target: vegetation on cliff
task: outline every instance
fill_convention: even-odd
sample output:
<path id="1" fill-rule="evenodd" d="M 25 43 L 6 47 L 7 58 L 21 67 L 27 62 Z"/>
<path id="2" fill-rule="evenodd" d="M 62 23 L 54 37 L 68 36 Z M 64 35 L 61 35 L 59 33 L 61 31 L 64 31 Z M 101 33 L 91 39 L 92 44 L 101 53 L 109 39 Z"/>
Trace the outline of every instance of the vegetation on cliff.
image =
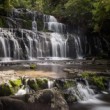
<path id="1" fill-rule="evenodd" d="M 108 31 L 109 25 L 106 25 L 110 23 L 110 0 L 54 0 L 56 1 L 52 0 L 0 0 L 0 9 L 8 10 L 8 11 L 13 8 L 27 8 L 33 10 L 35 10 L 49 14 L 55 15 L 57 17 L 62 21 L 68 23 L 75 25 L 77 24 L 77 25 L 88 28 L 93 29 L 93 31 L 99 32 L 102 31 L 103 28 L 107 28 L 103 30 L 107 33 Z"/>

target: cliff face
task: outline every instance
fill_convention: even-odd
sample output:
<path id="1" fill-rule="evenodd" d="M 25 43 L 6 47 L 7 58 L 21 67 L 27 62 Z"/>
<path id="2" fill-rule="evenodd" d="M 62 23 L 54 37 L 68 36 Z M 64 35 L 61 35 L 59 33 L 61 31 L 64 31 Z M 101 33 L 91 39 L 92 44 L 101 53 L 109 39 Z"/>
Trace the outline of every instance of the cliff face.
<path id="1" fill-rule="evenodd" d="M 108 57 L 110 53 L 110 43 L 108 38 L 101 34 L 102 35 L 95 33 L 87 32 L 86 27 L 84 28 L 77 26 L 77 25 L 72 27 L 72 26 L 61 23 L 53 16 L 49 15 L 45 15 L 42 13 L 25 9 L 15 9 L 8 13 L 1 11 L 0 14 L 0 42 L 0 51 L 1 51 L 0 55 L 1 59 L 5 58 L 18 59 L 35 59 L 39 57 L 60 57 L 81 58 L 95 56 Z"/>
<path id="2" fill-rule="evenodd" d="M 8 12 L 5 12 L 1 11 L 0 13 L 1 19 L 0 17 L 1 24 L 0 22 L 1 26 L 1 27 L 8 28 L 17 28 L 30 29 L 31 31 L 32 27 L 32 22 L 34 18 L 34 14 L 35 16 L 35 20 L 39 21 L 37 22 L 38 24 L 38 30 L 42 30 L 43 28 L 43 14 L 38 12 L 34 12 L 27 9 L 13 9 L 12 11 L 7 13 Z"/>

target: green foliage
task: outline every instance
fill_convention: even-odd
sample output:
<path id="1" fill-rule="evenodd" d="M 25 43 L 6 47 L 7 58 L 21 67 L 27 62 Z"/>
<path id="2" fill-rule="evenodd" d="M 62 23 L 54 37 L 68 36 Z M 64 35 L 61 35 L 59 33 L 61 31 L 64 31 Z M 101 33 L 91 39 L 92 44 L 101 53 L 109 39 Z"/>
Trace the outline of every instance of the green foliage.
<path id="1" fill-rule="evenodd" d="M 101 27 L 103 26 L 103 22 L 107 19 L 110 19 L 110 0 L 97 0 L 97 1 L 93 3 L 93 7 L 94 7 L 92 11 L 93 18 L 94 22 L 94 30 L 96 31 L 100 31 Z"/>
<path id="2" fill-rule="evenodd" d="M 82 25 L 82 24 L 89 28 L 93 28 L 94 30 L 95 31 L 100 32 L 101 29 L 105 20 L 108 19 L 110 19 L 110 0 L 55 0 L 57 1 L 51 0 L 46 0 L 48 1 L 43 0 L 44 2 L 43 7 L 44 5 L 44 12 L 46 13 L 55 15 L 59 18 L 66 18 L 68 22 L 75 23 Z"/>
<path id="3" fill-rule="evenodd" d="M 85 26 L 85 27 L 94 29 L 94 31 L 100 32 L 101 28 L 103 27 L 104 21 L 108 19 L 110 20 L 110 0 L 1 0 L 0 3 L 0 9 L 5 9 L 3 10 L 9 11 L 13 8 L 27 8 L 33 10 L 35 10 L 46 13 L 46 14 L 50 14 L 54 15 L 60 19 L 58 20 L 66 19 L 66 21 L 72 24 L 76 23 L 77 24 Z"/>
<path id="4" fill-rule="evenodd" d="M 42 0 L 1 0 L 0 3 L 0 7 L 5 8 L 3 9 L 8 11 L 13 8 L 26 8 L 34 10 L 42 11 L 42 6 L 43 8 L 42 4 Z"/>

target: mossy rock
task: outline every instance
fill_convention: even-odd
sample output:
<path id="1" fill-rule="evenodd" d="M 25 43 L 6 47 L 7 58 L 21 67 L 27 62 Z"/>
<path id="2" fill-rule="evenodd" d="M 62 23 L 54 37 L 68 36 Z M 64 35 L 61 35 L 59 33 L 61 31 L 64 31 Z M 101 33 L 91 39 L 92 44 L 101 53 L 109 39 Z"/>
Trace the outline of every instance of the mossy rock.
<path id="1" fill-rule="evenodd" d="M 92 72 L 86 71 L 82 73 L 82 77 L 86 79 L 92 84 L 96 86 L 101 90 L 105 90 L 106 89 L 105 84 L 105 83 L 107 79 L 106 77 L 97 75 L 95 72 Z"/>
<path id="2" fill-rule="evenodd" d="M 42 31 L 44 27 L 44 25 L 43 20 L 37 19 L 37 26 L 39 31 Z"/>
<path id="3" fill-rule="evenodd" d="M 17 79 L 15 80 L 9 80 L 9 83 L 13 89 L 13 93 L 16 93 L 22 85 L 22 83 L 21 79 Z"/>
<path id="4" fill-rule="evenodd" d="M 14 93 L 13 89 L 10 85 L 6 84 L 2 84 L 1 86 L 0 84 L 0 96 L 7 96 L 15 94 Z"/>
<path id="5" fill-rule="evenodd" d="M 30 67 L 30 69 L 36 69 L 37 67 L 37 65 L 35 64 L 31 64 Z"/>
<path id="6" fill-rule="evenodd" d="M 23 84 L 22 83 L 21 79 L 17 79 L 15 80 L 9 80 L 9 82 L 12 86 L 13 87 L 19 87 Z"/>
<path id="7" fill-rule="evenodd" d="M 6 22 L 6 18 L 2 16 L 0 16 L 0 27 L 4 28 L 7 27 Z"/>
<path id="8" fill-rule="evenodd" d="M 101 90 L 105 90 L 106 89 L 105 84 L 106 78 L 102 76 L 94 76 L 90 79 L 91 81 L 94 85 L 95 85 Z"/>
<path id="9" fill-rule="evenodd" d="M 67 80 L 65 83 L 64 88 L 67 89 L 71 87 L 77 86 L 76 85 L 76 84 L 74 80 Z"/>
<path id="10" fill-rule="evenodd" d="M 54 97 L 54 93 L 50 90 L 46 90 L 39 96 L 38 101 L 41 103 L 51 103 L 51 101 Z"/>
<path id="11" fill-rule="evenodd" d="M 81 74 L 82 77 L 87 79 L 91 77 L 91 76 L 95 76 L 97 74 L 95 72 L 85 71 Z"/>
<path id="12" fill-rule="evenodd" d="M 34 91 L 38 90 L 39 87 L 37 83 L 36 84 L 36 80 L 32 79 L 29 79 L 27 83 L 31 89 L 36 90 Z"/>
<path id="13" fill-rule="evenodd" d="M 32 27 L 32 21 L 30 20 L 23 20 L 22 24 L 22 28 L 26 29 L 30 29 L 31 31 Z"/>
<path id="14" fill-rule="evenodd" d="M 37 78 L 36 81 L 39 87 L 39 89 L 44 89 L 48 88 L 48 80 L 46 79 Z"/>
<path id="15" fill-rule="evenodd" d="M 72 103 L 77 102 L 77 99 L 75 95 L 71 94 L 68 94 L 66 93 L 62 95 L 64 96 L 64 97 L 67 102 L 68 103 Z"/>
<path id="16" fill-rule="evenodd" d="M 56 80 L 54 84 L 56 88 L 57 87 L 59 89 L 63 90 L 64 89 L 68 89 L 68 88 L 76 86 L 76 84 L 74 80 L 63 80 L 57 79 L 59 80 Z"/>

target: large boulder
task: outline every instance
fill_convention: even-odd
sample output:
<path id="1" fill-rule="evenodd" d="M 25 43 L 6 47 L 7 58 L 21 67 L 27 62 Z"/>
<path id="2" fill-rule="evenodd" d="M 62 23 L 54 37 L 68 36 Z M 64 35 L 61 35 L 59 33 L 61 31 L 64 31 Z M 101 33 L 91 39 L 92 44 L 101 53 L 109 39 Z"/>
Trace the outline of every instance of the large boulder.
<path id="1" fill-rule="evenodd" d="M 58 92 L 55 88 L 53 89 L 47 89 L 39 91 L 38 91 L 34 94 L 28 94 L 20 96 L 6 97 L 0 97 L 0 110 L 69 110 L 67 103 L 59 91 Z"/>

